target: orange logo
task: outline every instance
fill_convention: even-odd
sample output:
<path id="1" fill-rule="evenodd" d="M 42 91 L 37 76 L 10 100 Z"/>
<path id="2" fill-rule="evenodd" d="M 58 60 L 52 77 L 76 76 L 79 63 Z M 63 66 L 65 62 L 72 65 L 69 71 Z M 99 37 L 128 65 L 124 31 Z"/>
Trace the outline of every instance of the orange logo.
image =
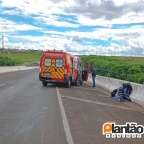
<path id="1" fill-rule="evenodd" d="M 107 134 L 111 134 L 112 132 L 112 122 L 107 122 L 103 124 L 102 127 L 102 133 L 103 135 Z"/>
<path id="2" fill-rule="evenodd" d="M 142 125 L 138 125 L 137 123 L 133 122 L 126 122 L 125 124 L 121 125 L 117 124 L 114 122 L 107 122 L 103 124 L 102 127 L 102 134 L 106 136 L 106 138 L 142 138 L 142 136 L 144 133 L 144 126 Z"/>

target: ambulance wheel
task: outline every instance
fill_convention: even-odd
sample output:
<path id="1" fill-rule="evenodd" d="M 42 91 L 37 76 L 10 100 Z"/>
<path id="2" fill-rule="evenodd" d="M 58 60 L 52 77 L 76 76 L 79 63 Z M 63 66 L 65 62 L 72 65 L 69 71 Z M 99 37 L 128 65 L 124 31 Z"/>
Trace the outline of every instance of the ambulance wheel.
<path id="1" fill-rule="evenodd" d="M 68 79 L 65 86 L 67 87 L 65 88 L 70 88 L 71 86 L 71 81 L 72 80 Z"/>
<path id="2" fill-rule="evenodd" d="M 43 81 L 42 80 L 42 84 L 45 88 L 47 86 L 47 82 Z"/>

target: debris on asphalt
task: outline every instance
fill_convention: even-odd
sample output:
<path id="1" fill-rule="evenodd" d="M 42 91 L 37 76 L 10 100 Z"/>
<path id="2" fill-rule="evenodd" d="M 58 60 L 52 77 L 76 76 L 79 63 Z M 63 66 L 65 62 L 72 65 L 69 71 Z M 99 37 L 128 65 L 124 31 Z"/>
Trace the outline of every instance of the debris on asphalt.
<path id="1" fill-rule="evenodd" d="M 132 92 L 132 88 L 131 84 L 127 83 L 123 83 L 122 86 L 116 89 L 115 89 L 111 92 L 111 96 L 113 100 L 121 102 L 127 100 L 127 101 L 131 101 L 130 96 L 130 95 Z"/>

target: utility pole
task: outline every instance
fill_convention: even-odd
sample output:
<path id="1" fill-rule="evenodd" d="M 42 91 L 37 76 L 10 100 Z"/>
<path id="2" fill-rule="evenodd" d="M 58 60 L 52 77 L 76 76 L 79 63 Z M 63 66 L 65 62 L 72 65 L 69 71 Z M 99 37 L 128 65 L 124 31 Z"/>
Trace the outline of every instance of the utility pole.
<path id="1" fill-rule="evenodd" d="M 9 33 L 10 32 L 6 30 L 8 29 L 9 30 L 7 26 L 8 26 L 8 24 L 2 23 L 0 23 L 0 27 L 1 39 L 1 45 L 0 43 L 1 47 L 0 45 L 1 49 L 4 49 L 5 47 L 5 36 L 6 38 L 5 33 Z"/>
<path id="2" fill-rule="evenodd" d="M 4 39 L 4 33 L 2 32 L 1 45 L 1 46 L 3 50 L 5 46 Z"/>

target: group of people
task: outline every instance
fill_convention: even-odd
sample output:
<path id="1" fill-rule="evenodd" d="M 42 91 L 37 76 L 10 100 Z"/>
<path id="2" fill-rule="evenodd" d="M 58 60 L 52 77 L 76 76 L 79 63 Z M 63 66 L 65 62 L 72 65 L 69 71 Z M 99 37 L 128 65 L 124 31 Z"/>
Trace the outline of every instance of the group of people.
<path id="1" fill-rule="evenodd" d="M 92 65 L 86 64 L 84 68 L 83 74 L 84 72 L 83 77 L 83 78 L 86 82 L 88 78 L 88 74 L 91 73 L 92 81 L 92 87 L 96 87 L 96 68 Z"/>
<path id="2" fill-rule="evenodd" d="M 131 101 L 130 97 L 130 93 L 131 94 L 133 89 L 132 88 L 131 84 L 129 83 L 123 83 L 122 86 L 116 89 L 115 89 L 111 92 L 111 96 L 113 100 L 120 101 L 124 101 L 126 100 Z M 92 87 L 96 87 L 96 69 L 94 65 L 91 65 L 87 64 L 84 66 L 83 75 L 84 76 L 83 79 L 85 81 L 89 80 L 88 79 L 89 72 L 91 74 L 92 82 Z"/>

